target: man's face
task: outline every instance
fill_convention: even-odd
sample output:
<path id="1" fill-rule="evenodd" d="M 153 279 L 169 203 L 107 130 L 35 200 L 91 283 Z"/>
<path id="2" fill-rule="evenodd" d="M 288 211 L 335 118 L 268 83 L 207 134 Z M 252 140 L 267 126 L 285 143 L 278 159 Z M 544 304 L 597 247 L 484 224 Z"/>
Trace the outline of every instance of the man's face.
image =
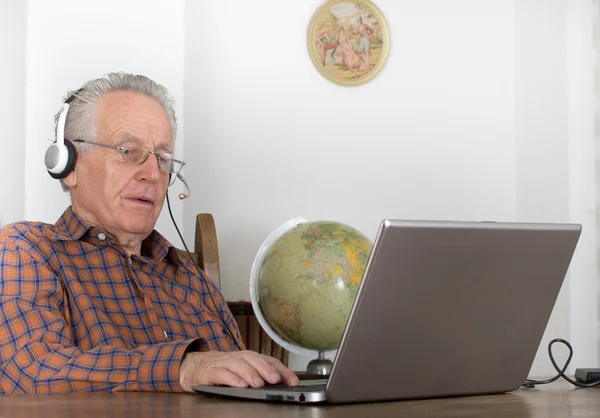
<path id="1" fill-rule="evenodd" d="M 121 244 L 126 245 L 126 241 L 138 238 L 143 239 L 150 234 L 155 225 L 162 208 L 168 184 L 168 173 L 159 170 L 155 154 L 150 154 L 145 162 L 140 165 L 131 164 L 125 161 L 120 151 L 99 146 L 91 145 L 91 149 L 79 154 L 74 174 L 65 179 L 65 183 L 70 187 L 74 211 L 84 219 L 102 227 L 117 238 Z M 173 152 L 172 130 L 168 116 L 164 109 L 154 100 L 141 94 L 127 91 L 120 91 L 104 94 L 97 103 L 97 114 L 99 126 L 99 138 L 95 141 L 114 146 L 121 146 L 129 149 L 138 148 L 146 151 Z"/>

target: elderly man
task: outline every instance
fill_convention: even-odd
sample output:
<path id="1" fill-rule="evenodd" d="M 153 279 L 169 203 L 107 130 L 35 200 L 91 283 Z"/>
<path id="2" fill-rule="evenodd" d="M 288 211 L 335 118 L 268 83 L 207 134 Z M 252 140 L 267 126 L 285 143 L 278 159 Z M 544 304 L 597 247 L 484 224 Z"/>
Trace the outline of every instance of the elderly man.
<path id="1" fill-rule="evenodd" d="M 153 228 L 164 202 L 170 178 L 176 175 L 183 163 L 173 155 L 176 120 L 171 98 L 166 89 L 144 76 L 114 73 L 87 83 L 68 98 L 64 137 L 76 146 L 76 159 L 58 176 L 70 193 L 72 204 L 54 225 L 34 222 L 15 223 L 0 229 L 0 386 L 3 393 L 108 390 L 171 391 L 192 391 L 192 385 L 261 386 L 267 383 L 298 384 L 298 377 L 276 359 L 244 350 L 236 324 L 219 291 L 189 260 L 180 257 L 173 246 Z M 58 132 L 62 129 L 59 114 L 56 118 Z"/>

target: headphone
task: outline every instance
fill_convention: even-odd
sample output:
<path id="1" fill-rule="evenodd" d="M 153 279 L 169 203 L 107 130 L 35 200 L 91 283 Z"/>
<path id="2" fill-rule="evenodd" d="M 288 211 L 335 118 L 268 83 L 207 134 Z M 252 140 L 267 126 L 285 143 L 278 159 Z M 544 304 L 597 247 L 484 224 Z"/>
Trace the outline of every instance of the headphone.
<path id="1" fill-rule="evenodd" d="M 65 140 L 64 136 L 67 114 L 71 103 L 75 97 L 77 92 L 68 97 L 64 104 L 59 114 L 57 126 L 56 142 L 47 149 L 44 159 L 47 170 L 51 177 L 55 179 L 61 179 L 65 177 L 74 169 L 77 156 L 76 149 L 72 142 Z"/>
<path id="2" fill-rule="evenodd" d="M 70 104 L 81 90 L 79 89 L 69 97 L 65 101 L 60 111 L 57 126 L 57 137 L 56 142 L 47 149 L 44 160 L 48 173 L 55 179 L 61 179 L 65 177 L 74 169 L 77 156 L 76 148 L 71 141 L 65 140 L 64 135 L 66 120 Z M 184 200 L 190 196 L 190 189 L 184 177 L 179 172 L 175 176 L 184 184 L 185 192 L 177 194 L 180 200 Z M 172 175 L 170 172 L 169 177 L 169 183 L 170 185 Z"/>

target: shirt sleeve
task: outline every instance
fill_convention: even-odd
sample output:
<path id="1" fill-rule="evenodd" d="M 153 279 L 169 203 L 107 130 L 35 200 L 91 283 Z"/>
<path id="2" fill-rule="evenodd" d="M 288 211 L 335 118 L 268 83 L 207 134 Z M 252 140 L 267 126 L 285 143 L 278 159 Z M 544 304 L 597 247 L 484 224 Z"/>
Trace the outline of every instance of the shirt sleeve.
<path id="1" fill-rule="evenodd" d="M 105 390 L 110 391 L 129 390 L 182 392 L 179 382 L 179 367 L 186 349 L 197 339 L 140 346 L 130 350 L 122 347 L 103 345 L 84 351 L 73 344 L 71 329 L 66 317 L 65 292 L 59 279 L 49 264 L 49 257 L 27 242 L 10 238 L 0 230 L 0 329 L 0 390 L 5 393 L 38 393 Z"/>

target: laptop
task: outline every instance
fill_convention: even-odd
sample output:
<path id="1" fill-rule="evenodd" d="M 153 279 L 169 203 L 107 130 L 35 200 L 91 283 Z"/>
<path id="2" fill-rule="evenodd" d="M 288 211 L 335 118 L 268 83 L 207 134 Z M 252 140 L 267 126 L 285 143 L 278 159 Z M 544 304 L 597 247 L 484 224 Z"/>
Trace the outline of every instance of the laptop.
<path id="1" fill-rule="evenodd" d="M 574 224 L 546 224 L 384 220 L 380 227 L 357 295 L 328 379 L 321 382 L 301 382 L 304 386 L 268 385 L 262 388 L 236 388 L 221 386 L 193 386 L 199 393 L 272 401 L 310 403 L 317 402 L 348 403 L 412 399 L 509 392 L 520 387 L 527 377 L 581 233 L 581 226 Z"/>

